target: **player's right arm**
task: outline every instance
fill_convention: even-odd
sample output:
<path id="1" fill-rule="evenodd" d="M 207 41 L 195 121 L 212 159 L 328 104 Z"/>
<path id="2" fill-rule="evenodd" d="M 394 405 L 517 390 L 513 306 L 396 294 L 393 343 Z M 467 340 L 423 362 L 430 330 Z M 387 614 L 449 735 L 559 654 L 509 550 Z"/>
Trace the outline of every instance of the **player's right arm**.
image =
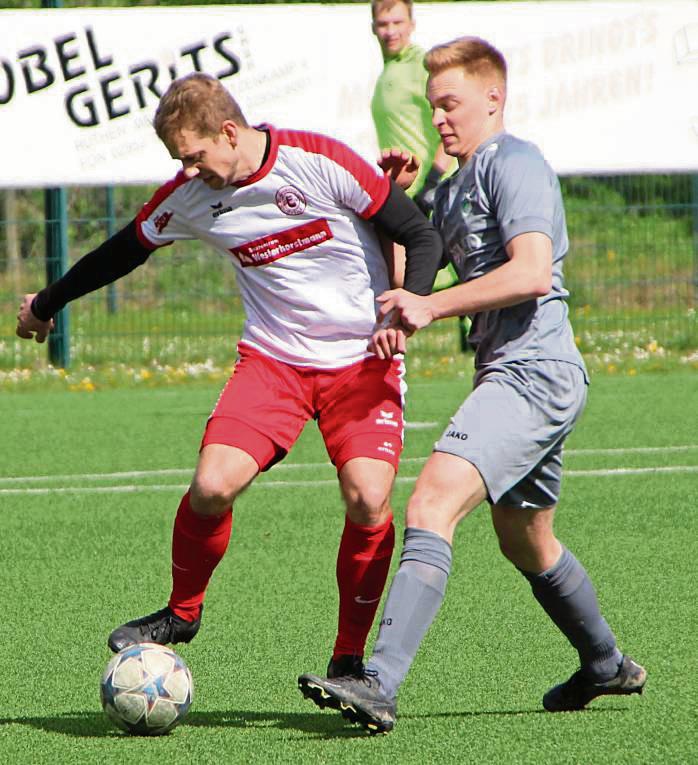
<path id="1" fill-rule="evenodd" d="M 42 343 L 52 327 L 52 317 L 69 302 L 101 287 L 111 283 L 124 276 L 146 261 L 156 245 L 148 247 L 137 234 L 137 224 L 135 219 L 109 239 L 87 254 L 76 263 L 60 278 L 37 293 L 28 293 L 23 299 L 17 318 L 18 322 L 16 332 L 19 337 L 26 339 L 33 338 Z"/>
<path id="2" fill-rule="evenodd" d="M 31 305 L 37 293 L 29 293 L 24 296 L 17 315 L 17 323 L 16 334 L 23 339 L 32 339 L 32 337 L 39 343 L 43 343 L 54 326 L 53 318 L 46 321 L 37 318 L 32 311 Z"/>
<path id="3" fill-rule="evenodd" d="M 53 316 L 69 302 L 120 279 L 144 263 L 155 249 L 171 244 L 175 239 L 190 239 L 194 236 L 187 221 L 186 204 L 180 196 L 188 179 L 181 171 L 177 176 L 158 188 L 151 199 L 131 222 L 109 239 L 77 261 L 63 276 L 37 293 L 28 293 L 23 299 L 17 318 L 18 322 L 16 332 L 19 337 L 43 342 L 53 325 Z"/>

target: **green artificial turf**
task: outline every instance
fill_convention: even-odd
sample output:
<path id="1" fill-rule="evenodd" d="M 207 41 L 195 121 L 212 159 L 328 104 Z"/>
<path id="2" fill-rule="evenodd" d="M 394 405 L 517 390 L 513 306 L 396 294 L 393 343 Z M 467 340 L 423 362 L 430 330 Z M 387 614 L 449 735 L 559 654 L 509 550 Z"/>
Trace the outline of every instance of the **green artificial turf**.
<path id="1" fill-rule="evenodd" d="M 400 693 L 398 725 L 390 736 L 371 738 L 330 711 L 321 712 L 297 693 L 296 675 L 325 668 L 336 627 L 335 556 L 343 522 L 339 491 L 315 426 L 311 423 L 286 461 L 262 477 L 238 502 L 231 545 L 210 586 L 203 627 L 194 643 L 176 647 L 193 672 L 197 692 L 189 717 L 174 733 L 159 739 L 131 738 L 110 726 L 99 707 L 98 680 L 110 656 L 105 640 L 112 627 L 164 605 L 169 591 L 169 546 L 173 514 L 195 461 L 203 425 L 218 395 L 217 387 L 2 394 L 0 465 L 2 616 L 0 623 L 0 762 L 15 763 L 413 763 L 692 763 L 698 755 L 695 708 L 698 647 L 697 583 L 698 386 L 693 372 L 593 379 L 587 413 L 568 442 L 565 478 L 557 525 L 558 536 L 580 557 L 595 582 L 602 608 L 623 649 L 647 667 L 650 677 L 643 697 L 599 699 L 584 713 L 552 715 L 541 710 L 541 694 L 576 669 L 576 655 L 536 604 L 524 579 L 500 556 L 485 505 L 461 523 L 454 545 L 454 566 L 445 602 Z M 412 384 L 408 418 L 423 425 L 407 431 L 405 458 L 394 494 L 398 540 L 413 476 L 468 387 L 463 381 Z M 610 472 L 625 468 L 648 470 L 637 474 Z"/>

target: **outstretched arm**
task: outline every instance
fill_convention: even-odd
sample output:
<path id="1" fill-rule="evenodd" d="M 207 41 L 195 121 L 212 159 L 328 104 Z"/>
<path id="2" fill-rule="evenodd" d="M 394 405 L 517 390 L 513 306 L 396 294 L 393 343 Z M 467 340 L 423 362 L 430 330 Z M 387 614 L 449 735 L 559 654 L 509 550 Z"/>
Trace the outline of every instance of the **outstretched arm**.
<path id="1" fill-rule="evenodd" d="M 52 317 L 70 301 L 115 281 L 124 276 L 146 261 L 152 251 L 143 244 L 136 234 L 136 222 L 132 221 L 120 231 L 81 259 L 60 278 L 36 294 L 32 293 L 24 296 L 17 318 L 18 322 L 16 332 L 18 336 L 27 339 L 33 338 L 42 343 L 52 327 Z"/>
<path id="2" fill-rule="evenodd" d="M 425 297 L 407 294 L 404 290 L 390 290 L 378 298 L 382 305 L 378 315 L 381 320 L 390 316 L 391 323 L 400 326 L 410 334 L 439 319 L 507 307 L 547 295 L 552 287 L 552 243 L 547 235 L 537 232 L 528 232 L 515 237 L 507 243 L 506 250 L 509 260 L 497 268 L 478 278 Z"/>
<path id="3" fill-rule="evenodd" d="M 32 303 L 36 296 L 36 293 L 29 293 L 24 296 L 17 315 L 17 322 L 16 333 L 20 338 L 27 339 L 35 339 L 36 342 L 43 343 L 48 335 L 54 327 L 54 322 L 52 318 L 45 321 L 36 317 L 32 310 Z"/>

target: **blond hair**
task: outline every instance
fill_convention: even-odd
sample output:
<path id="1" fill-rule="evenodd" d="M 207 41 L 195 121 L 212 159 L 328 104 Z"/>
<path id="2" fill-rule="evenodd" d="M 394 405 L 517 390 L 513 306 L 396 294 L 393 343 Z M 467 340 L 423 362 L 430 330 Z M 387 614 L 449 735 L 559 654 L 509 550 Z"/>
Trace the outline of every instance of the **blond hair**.
<path id="1" fill-rule="evenodd" d="M 184 129 L 191 130 L 204 137 L 215 137 L 220 133 L 222 124 L 225 120 L 231 120 L 241 127 L 249 127 L 238 104 L 218 79 L 204 73 L 193 73 L 175 80 L 170 85 L 160 101 L 156 111 L 153 124 L 158 136 L 167 146 L 171 145 L 174 137 Z"/>
<path id="2" fill-rule="evenodd" d="M 375 20 L 377 14 L 385 10 L 390 10 L 398 4 L 401 3 L 407 7 L 410 19 L 413 19 L 413 0 L 371 0 L 371 8 L 372 18 Z"/>
<path id="3" fill-rule="evenodd" d="M 485 77 L 494 77 L 500 80 L 503 86 L 506 86 L 507 76 L 507 66 L 505 58 L 499 50 L 482 38 L 471 36 L 465 36 L 433 47 L 425 54 L 424 65 L 430 75 L 435 75 L 447 69 L 458 67 L 464 69 L 467 74 Z"/>

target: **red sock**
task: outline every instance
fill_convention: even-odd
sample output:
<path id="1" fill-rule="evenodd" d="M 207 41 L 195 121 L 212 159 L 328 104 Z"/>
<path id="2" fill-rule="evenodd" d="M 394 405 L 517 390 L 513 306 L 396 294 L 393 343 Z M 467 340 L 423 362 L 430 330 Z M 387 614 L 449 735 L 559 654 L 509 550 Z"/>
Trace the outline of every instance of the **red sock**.
<path id="1" fill-rule="evenodd" d="M 231 510 L 220 516 L 206 516 L 195 514 L 191 507 L 189 491 L 183 497 L 180 503 L 174 525 L 172 547 L 172 574 L 173 586 L 168 605 L 178 617 L 192 621 L 198 617 L 208 583 L 214 570 L 222 558 L 228 546 L 232 524 L 232 514 Z"/>
<path id="2" fill-rule="evenodd" d="M 366 526 L 354 524 L 347 516 L 340 544 L 337 561 L 337 581 L 339 589 L 339 615 L 338 632 L 333 655 L 333 659 L 343 654 L 363 655 L 367 638 L 386 582 L 394 546 L 395 535 L 392 515 L 380 526 Z"/>

